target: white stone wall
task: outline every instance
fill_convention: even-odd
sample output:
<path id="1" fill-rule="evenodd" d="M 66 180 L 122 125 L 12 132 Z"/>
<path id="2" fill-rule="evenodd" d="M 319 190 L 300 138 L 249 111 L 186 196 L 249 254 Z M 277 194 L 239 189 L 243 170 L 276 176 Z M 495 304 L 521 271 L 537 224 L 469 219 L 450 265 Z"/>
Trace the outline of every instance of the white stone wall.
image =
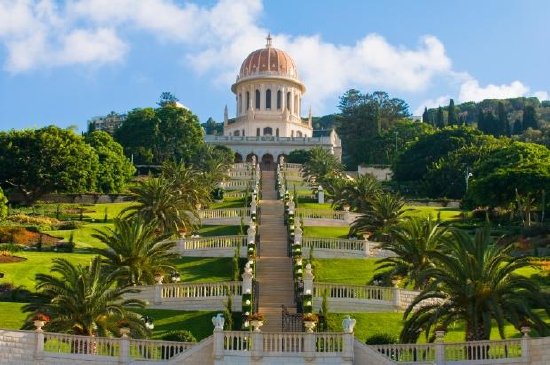
<path id="1" fill-rule="evenodd" d="M 382 167 L 364 166 L 360 165 L 359 167 L 358 165 L 358 174 L 361 175 L 369 174 L 374 176 L 378 181 L 388 181 L 392 179 L 393 172 L 392 172 L 391 168 L 387 167 Z"/>
<path id="2" fill-rule="evenodd" d="M 30 364 L 34 364 L 34 352 L 36 340 L 35 333 L 24 331 L 4 330 L 0 330 L 0 364 L 21 365 Z"/>

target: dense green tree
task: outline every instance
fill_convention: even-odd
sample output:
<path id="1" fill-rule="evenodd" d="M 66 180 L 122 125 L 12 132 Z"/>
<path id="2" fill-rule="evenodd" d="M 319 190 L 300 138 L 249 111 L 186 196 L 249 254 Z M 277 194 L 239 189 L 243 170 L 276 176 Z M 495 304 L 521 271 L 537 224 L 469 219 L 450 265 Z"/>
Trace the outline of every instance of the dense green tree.
<path id="1" fill-rule="evenodd" d="M 123 123 L 115 132 L 114 136 L 116 141 L 122 145 L 126 156 L 131 157 L 132 161 L 137 165 L 158 163 L 156 146 L 157 136 L 159 132 L 158 125 L 160 121 L 156 116 L 154 108 L 146 108 L 144 109 L 135 109 L 129 112 L 126 119 Z"/>
<path id="2" fill-rule="evenodd" d="M 421 181 L 428 170 L 432 165 L 450 152 L 465 146 L 471 145 L 479 139 L 482 134 L 478 130 L 468 127 L 448 127 L 431 134 L 427 134 L 420 136 L 418 141 L 412 144 L 405 153 L 400 154 L 393 165 L 394 177 L 397 181 Z"/>
<path id="3" fill-rule="evenodd" d="M 164 107 L 168 105 L 173 105 L 175 106 L 179 100 L 175 95 L 170 92 L 162 92 L 158 103 L 157 103 L 160 107 Z"/>
<path id="4" fill-rule="evenodd" d="M 97 230 L 92 236 L 105 244 L 108 248 L 94 249 L 94 253 L 101 255 L 108 271 L 118 273 L 118 280 L 123 286 L 130 285 L 151 285 L 155 283 L 155 274 L 160 272 L 167 273 L 174 270 L 172 263 L 179 256 L 174 250 L 176 242 L 166 240 L 167 236 L 158 234 L 156 225 L 147 223 L 139 216 L 134 219 L 125 220 L 121 219 L 115 219 L 113 228 L 108 227 L 103 230 Z"/>
<path id="5" fill-rule="evenodd" d="M 516 119 L 513 125 L 512 134 L 514 135 L 518 135 L 522 133 L 523 129 L 523 127 L 521 119 Z"/>
<path id="6" fill-rule="evenodd" d="M 507 113 L 503 102 L 499 102 L 498 104 L 498 108 L 497 112 L 499 124 L 499 131 L 497 135 L 498 136 L 509 136 L 511 135 L 510 130 L 510 125 L 508 119 Z"/>
<path id="7" fill-rule="evenodd" d="M 527 128 L 537 129 L 538 127 L 538 120 L 536 112 L 534 107 L 532 106 L 526 106 L 523 111 L 523 115 L 522 124 L 524 130 L 529 129 Z"/>
<path id="8" fill-rule="evenodd" d="M 332 206 L 341 209 L 345 206 L 349 207 L 351 211 L 360 212 L 365 212 L 369 210 L 370 206 L 370 202 L 376 194 L 379 194 L 382 190 L 381 184 L 372 175 L 367 174 L 361 175 L 354 179 L 343 178 L 338 180 L 341 182 L 334 186 L 334 182 L 332 182 L 333 188 L 333 199 Z"/>
<path id="9" fill-rule="evenodd" d="M 85 143 L 84 139 L 71 130 L 63 129 L 53 126 L 49 126 L 39 129 L 4 132 L 0 132 L 0 184 L 4 189 L 9 190 L 22 194 L 26 203 L 31 203 L 46 193 L 59 192 L 78 193 L 95 190 L 97 174 L 99 165 L 97 155 L 92 147 Z"/>
<path id="10" fill-rule="evenodd" d="M 113 139 L 111 135 L 103 131 L 95 131 L 87 134 L 85 138 L 86 142 L 94 148 L 99 160 L 99 164 L 97 182 L 97 191 L 105 193 L 117 193 L 123 190 L 123 189 L 135 172 L 135 168 L 124 154 L 122 146 Z"/>
<path id="11" fill-rule="evenodd" d="M 429 118 L 429 115 L 427 107 L 426 106 L 422 115 L 422 122 L 427 124 L 431 124 L 431 122 Z"/>
<path id="12" fill-rule="evenodd" d="M 4 194 L 4 193 L 1 187 L 0 188 L 0 221 L 4 220 L 7 217 L 8 213 L 8 200 Z"/>
<path id="13" fill-rule="evenodd" d="M 533 309 L 542 307 L 550 315 L 550 305 L 541 293 L 535 281 L 519 274 L 518 270 L 530 267 L 529 257 L 512 257 L 513 245 L 499 246 L 493 244 L 488 230 L 478 230 L 473 238 L 468 232 L 454 230 L 452 239 L 446 241 L 446 251 L 430 253 L 436 265 L 424 269 L 422 276 L 427 284 L 404 312 L 405 322 L 401 335 L 401 342 L 415 342 L 423 330 L 428 338 L 435 328 L 441 326 L 445 328 L 458 321 L 465 322 L 465 337 L 466 341 L 488 340 L 494 322 L 497 326 L 500 336 L 504 338 L 504 327 L 507 321 L 519 327 L 521 322 L 528 321 L 542 334 L 548 333 L 548 326 Z"/>
<path id="14" fill-rule="evenodd" d="M 209 117 L 207 121 L 202 125 L 204 125 L 205 133 L 208 135 L 216 135 L 223 134 L 223 123 L 218 123 L 211 117 Z"/>
<path id="15" fill-rule="evenodd" d="M 192 168 L 197 170 L 200 175 L 204 177 L 204 184 L 211 190 L 217 187 L 219 183 L 228 179 L 229 179 L 228 173 L 233 163 L 235 153 L 228 147 L 220 145 L 213 146 L 208 144 L 203 144 L 196 148 L 191 164 Z"/>
<path id="16" fill-rule="evenodd" d="M 45 326 L 46 331 L 68 333 L 87 336 L 118 336 L 118 321 L 123 320 L 128 322 L 132 337 L 143 337 L 148 334 L 140 315 L 132 311 L 131 308 L 144 307 L 146 302 L 135 299 L 124 299 L 125 295 L 139 291 L 127 285 L 116 285 L 119 271 L 108 272 L 103 268 L 100 257 L 95 257 L 88 266 L 75 265 L 65 259 L 59 258 L 54 258 L 50 274 L 36 274 L 37 300 L 23 307 L 23 312 L 31 312 L 24 328 L 32 328 L 32 319 L 35 313 L 45 313 L 52 319 Z"/>
<path id="17" fill-rule="evenodd" d="M 409 117 L 408 106 L 403 100 L 395 98 L 390 98 L 388 94 L 384 92 L 378 91 L 371 94 L 367 93 L 363 95 L 359 90 L 350 89 L 340 99 L 339 107 L 341 112 L 337 119 L 337 123 L 336 130 L 342 141 L 343 146 L 344 158 L 350 166 L 356 166 L 360 163 L 365 162 L 365 156 L 368 155 L 369 141 L 374 137 L 378 136 L 382 131 L 390 129 L 398 120 Z"/>
<path id="18" fill-rule="evenodd" d="M 450 102 L 448 108 L 448 125 L 457 125 L 459 124 L 458 121 L 457 111 L 455 107 L 455 104 L 453 99 L 450 99 Z"/>
<path id="19" fill-rule="evenodd" d="M 301 149 L 297 149 L 299 150 L 294 150 L 290 152 L 285 160 L 288 163 L 293 163 L 304 164 L 309 158 L 309 151 Z"/>
<path id="20" fill-rule="evenodd" d="M 444 250 L 444 243 L 448 236 L 448 231 L 432 218 L 408 217 L 401 222 L 390 229 L 390 235 L 391 239 L 380 244 L 380 248 L 391 251 L 397 255 L 380 260 L 377 270 L 385 272 L 389 269 L 389 275 L 393 278 L 397 278 L 403 281 L 404 286 L 412 285 L 416 290 L 424 287 L 428 280 L 423 274 L 424 270 L 433 266 L 433 262 L 430 256 L 435 252 Z"/>

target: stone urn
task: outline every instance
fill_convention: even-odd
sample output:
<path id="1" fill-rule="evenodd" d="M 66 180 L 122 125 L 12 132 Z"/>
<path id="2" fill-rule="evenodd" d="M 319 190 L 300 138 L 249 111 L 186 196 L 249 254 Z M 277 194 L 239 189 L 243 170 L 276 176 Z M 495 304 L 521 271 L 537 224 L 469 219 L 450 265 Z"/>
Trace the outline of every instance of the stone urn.
<path id="1" fill-rule="evenodd" d="M 46 323 L 46 321 L 40 320 L 34 320 L 34 322 L 33 322 L 37 332 L 41 332 L 43 331 L 42 328 Z"/>
<path id="2" fill-rule="evenodd" d="M 316 326 L 316 322 L 314 321 L 310 321 L 304 320 L 304 327 L 306 328 L 306 332 L 309 333 L 313 333 L 313 331 Z"/>
<path id="3" fill-rule="evenodd" d="M 225 320 L 222 314 L 220 313 L 219 312 L 216 316 L 212 317 L 212 322 L 215 328 L 215 330 L 223 330 L 224 326 Z"/>
<path id="4" fill-rule="evenodd" d="M 126 327 L 121 327 L 119 330 L 120 335 L 124 338 L 127 338 L 130 333 L 130 328 Z"/>
<path id="5" fill-rule="evenodd" d="M 253 328 L 253 331 L 256 332 L 261 332 L 260 328 L 264 325 L 264 324 L 263 320 L 252 320 L 251 319 L 250 324 Z"/>

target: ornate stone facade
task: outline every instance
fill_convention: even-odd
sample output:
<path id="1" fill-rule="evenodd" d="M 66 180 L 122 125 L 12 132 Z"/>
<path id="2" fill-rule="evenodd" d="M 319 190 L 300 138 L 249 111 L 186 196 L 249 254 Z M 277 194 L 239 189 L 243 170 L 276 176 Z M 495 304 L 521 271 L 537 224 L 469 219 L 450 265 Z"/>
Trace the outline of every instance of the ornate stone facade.
<path id="1" fill-rule="evenodd" d="M 302 98 L 306 90 L 305 85 L 300 81 L 294 60 L 285 52 L 273 47 L 271 37 L 268 35 L 266 47 L 252 52 L 242 63 L 239 74 L 231 89 L 236 98 L 236 117 L 229 119 L 227 106 L 224 113 L 224 136 L 206 136 L 206 143 L 222 144 L 232 148 L 236 153 L 236 162 L 250 160 L 254 154 L 259 161 L 272 162 L 296 149 L 309 149 L 315 146 L 322 146 L 339 157 L 341 156 L 341 143 L 335 132 L 319 137 L 314 137 L 312 123 L 311 110 L 307 118 L 302 118 Z"/>

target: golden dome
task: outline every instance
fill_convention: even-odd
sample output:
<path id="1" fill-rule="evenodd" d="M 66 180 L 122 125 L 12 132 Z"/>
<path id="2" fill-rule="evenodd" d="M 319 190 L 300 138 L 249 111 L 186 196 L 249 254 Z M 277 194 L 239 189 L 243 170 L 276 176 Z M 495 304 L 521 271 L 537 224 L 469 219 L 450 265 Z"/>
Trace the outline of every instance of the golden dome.
<path id="1" fill-rule="evenodd" d="M 293 59 L 285 52 L 279 49 L 271 47 L 271 37 L 268 35 L 266 47 L 252 52 L 248 56 L 243 62 L 241 66 L 238 79 L 246 78 L 258 75 L 267 75 L 288 77 L 296 79 L 298 78 L 297 69 Z"/>

